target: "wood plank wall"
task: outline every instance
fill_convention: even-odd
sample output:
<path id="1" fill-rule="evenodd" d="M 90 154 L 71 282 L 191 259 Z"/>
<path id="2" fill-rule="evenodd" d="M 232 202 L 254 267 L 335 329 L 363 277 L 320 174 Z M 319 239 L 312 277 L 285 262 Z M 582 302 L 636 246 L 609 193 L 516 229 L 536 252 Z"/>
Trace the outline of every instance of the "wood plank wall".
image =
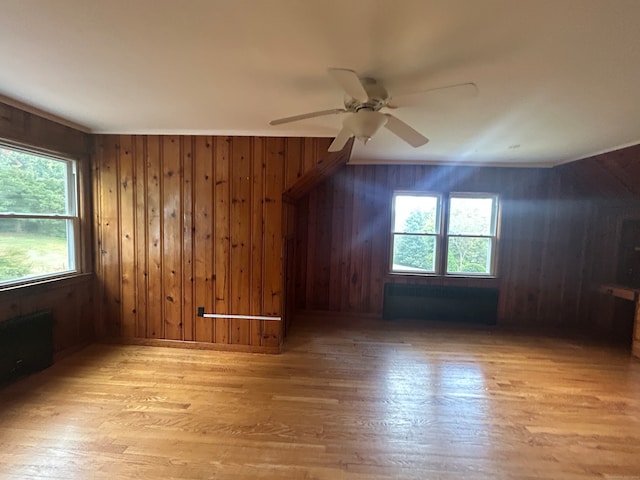
<path id="1" fill-rule="evenodd" d="M 190 342 L 225 349 L 260 351 L 277 351 L 282 341 L 282 323 L 270 321 L 201 318 L 196 316 L 197 306 L 204 306 L 206 313 L 283 316 L 283 255 L 284 239 L 291 224 L 283 200 L 283 193 L 321 173 L 318 167 L 327 162 L 327 149 L 331 139 L 236 137 L 100 135 L 97 139 L 94 176 L 97 246 L 96 267 L 99 310 L 97 328 L 100 336 Z"/>
<path id="2" fill-rule="evenodd" d="M 93 300 L 93 281 L 91 275 L 0 292 L 0 321 L 43 310 L 51 310 L 54 321 L 54 355 L 95 339 L 93 317 L 94 313 Z"/>
<path id="3" fill-rule="evenodd" d="M 625 343 L 628 342 L 632 324 L 631 312 L 633 308 L 632 302 L 597 293 L 598 285 L 616 283 L 617 252 L 622 222 L 627 219 L 640 220 L 640 146 L 633 146 L 571 163 L 557 168 L 557 172 L 565 178 L 571 178 L 576 186 L 575 198 L 592 204 L 585 254 L 585 266 L 581 310 L 582 315 L 597 333 Z"/>
<path id="4" fill-rule="evenodd" d="M 93 276 L 89 273 L 75 278 L 17 288 L 12 288 L 0 290 L 0 321 L 41 310 L 52 310 L 54 321 L 54 352 L 58 353 L 64 350 L 91 340 L 94 336 L 92 296 L 93 284 Z M 81 185 L 80 209 L 84 222 L 80 248 L 83 253 L 81 261 L 83 272 L 91 272 L 91 204 L 89 154 L 90 136 L 82 132 L 21 110 L 0 102 L 0 140 L 11 144 L 30 147 L 78 160 Z"/>
<path id="5" fill-rule="evenodd" d="M 500 289 L 499 322 L 526 325 L 571 325 L 579 322 L 584 264 L 584 247 L 591 204 L 574 200 L 574 185 L 550 169 L 481 168 L 422 166 L 391 166 L 358 165 L 344 167 L 338 174 L 303 198 L 298 205 L 296 287 L 297 309 L 381 314 L 383 284 L 387 282 L 441 284 L 474 286 L 496 286 Z M 391 196 L 394 190 L 457 191 L 498 192 L 501 196 L 502 213 L 498 260 L 498 279 L 475 279 L 389 275 L 388 270 Z"/>

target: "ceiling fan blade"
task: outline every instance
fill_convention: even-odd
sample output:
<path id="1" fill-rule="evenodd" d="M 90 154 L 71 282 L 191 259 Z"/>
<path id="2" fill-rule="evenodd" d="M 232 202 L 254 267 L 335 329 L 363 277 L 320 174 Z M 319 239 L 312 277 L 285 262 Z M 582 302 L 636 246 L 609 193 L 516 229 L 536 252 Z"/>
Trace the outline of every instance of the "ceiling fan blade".
<path id="1" fill-rule="evenodd" d="M 346 144 L 349 139 L 353 136 L 352 132 L 348 128 L 343 127 L 329 147 L 328 150 L 330 152 L 338 152 L 342 150 Z"/>
<path id="2" fill-rule="evenodd" d="M 478 88 L 476 84 L 472 83 L 463 83 L 428 89 L 423 91 L 398 95 L 393 97 L 387 106 L 389 108 L 393 108 L 414 106 L 418 106 L 424 101 L 435 99 L 443 100 L 447 99 L 460 100 L 476 97 L 478 93 Z M 425 97 L 423 101 L 421 97 Z"/>
<path id="3" fill-rule="evenodd" d="M 331 110 L 318 111 L 305 114 L 297 115 L 278 119 L 270 121 L 269 124 L 273 126 L 296 121 L 312 118 L 329 115 L 343 113 L 347 111 L 343 109 L 329 109 Z"/>
<path id="4" fill-rule="evenodd" d="M 391 114 L 386 114 L 387 120 L 385 127 L 390 131 L 415 148 L 425 145 L 429 140 L 407 124 Z"/>
<path id="5" fill-rule="evenodd" d="M 367 92 L 356 72 L 348 69 L 330 68 L 327 70 L 331 76 L 339 83 L 347 94 L 353 98 L 361 102 L 366 102 L 369 97 Z"/>

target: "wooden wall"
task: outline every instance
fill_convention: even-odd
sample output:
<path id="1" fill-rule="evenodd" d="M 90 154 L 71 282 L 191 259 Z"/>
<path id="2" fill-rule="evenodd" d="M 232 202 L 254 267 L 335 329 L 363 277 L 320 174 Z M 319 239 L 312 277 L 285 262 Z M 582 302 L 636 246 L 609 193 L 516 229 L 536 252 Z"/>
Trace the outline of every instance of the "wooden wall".
<path id="1" fill-rule="evenodd" d="M 0 140 L 77 158 L 85 177 L 82 186 L 84 217 L 90 219 L 94 207 L 94 242 L 85 231 L 82 248 L 85 275 L 53 283 L 0 291 L 0 320 L 42 309 L 54 310 L 56 352 L 93 338 L 92 320 L 99 335 L 144 339 L 169 339 L 206 343 L 217 347 L 267 351 L 278 348 L 282 338 L 281 325 L 223 320 L 205 320 L 195 316 L 196 307 L 203 304 L 208 312 L 282 315 L 300 309 L 380 314 L 384 282 L 419 282 L 498 286 L 500 290 L 500 322 L 530 325 L 588 325 L 606 333 L 618 329 L 614 301 L 594 292 L 598 284 L 613 280 L 618 232 L 623 219 L 640 217 L 640 147 L 632 147 L 552 169 L 483 169 L 424 166 L 342 166 L 347 156 L 325 154 L 330 139 L 293 139 L 238 137 L 150 136 L 95 136 L 95 142 L 85 133 L 0 103 Z M 429 278 L 389 275 L 387 269 L 391 191 L 412 188 L 434 190 L 492 191 L 500 193 L 503 201 L 498 279 Z M 96 148 L 93 166 L 93 200 L 88 178 L 90 148 Z M 285 309 L 283 277 L 293 276 Z M 96 281 L 94 286 L 90 254 L 95 249 Z M 283 255 L 296 260 L 283 265 Z"/>
<path id="2" fill-rule="evenodd" d="M 585 254 L 585 269 L 582 299 L 582 311 L 591 326 L 599 333 L 627 343 L 632 325 L 631 313 L 633 309 L 632 302 L 597 293 L 598 285 L 616 283 L 617 250 L 622 222 L 627 219 L 640 219 L 640 146 L 634 146 L 571 163 L 557 168 L 558 173 L 567 178 L 573 178 L 577 188 L 576 198 L 592 204 Z"/>
<path id="3" fill-rule="evenodd" d="M 98 331 L 101 336 L 158 340 L 196 342 L 202 347 L 262 351 L 278 351 L 282 340 L 282 322 L 196 317 L 197 306 L 204 306 L 206 313 L 283 316 L 283 259 L 284 239 L 291 224 L 282 193 L 298 192 L 300 184 L 312 186 L 331 171 L 325 166 L 346 162 L 346 155 L 326 155 L 330 139 L 297 139 L 241 137 L 105 135 L 97 137 L 94 177 L 97 246 L 96 267 L 99 304 Z"/>
<path id="4" fill-rule="evenodd" d="M 0 103 L 0 139 L 11 144 L 30 147 L 76 159 L 78 161 L 80 177 L 80 208 L 83 221 L 80 247 L 82 251 L 81 260 L 83 274 L 71 278 L 16 288 L 0 289 L 0 321 L 41 310 L 52 310 L 54 319 L 54 351 L 58 353 L 65 349 L 87 342 L 93 338 L 93 317 L 92 294 L 93 277 L 91 273 L 91 223 L 89 150 L 90 138 L 84 133 L 2 103 Z"/>
<path id="5" fill-rule="evenodd" d="M 490 286 L 500 288 L 499 322 L 523 325 L 554 325 L 569 326 L 580 322 L 585 243 L 591 203 L 575 201 L 572 180 L 556 174 L 553 169 L 481 168 L 422 166 L 345 166 L 339 173 L 303 198 L 298 205 L 296 291 L 297 309 L 381 314 L 383 284 L 387 282 Z M 498 279 L 474 279 L 393 275 L 388 273 L 391 196 L 394 190 L 458 191 L 498 192 L 501 196 L 501 226 L 498 255 Z"/>
<path id="6" fill-rule="evenodd" d="M 92 275 L 84 275 L 78 277 L 0 292 L 0 322 L 14 317 L 44 310 L 51 310 L 54 321 L 54 353 L 59 353 L 65 350 L 87 343 L 95 338 L 93 318 L 94 313 L 93 300 L 93 286 Z"/>

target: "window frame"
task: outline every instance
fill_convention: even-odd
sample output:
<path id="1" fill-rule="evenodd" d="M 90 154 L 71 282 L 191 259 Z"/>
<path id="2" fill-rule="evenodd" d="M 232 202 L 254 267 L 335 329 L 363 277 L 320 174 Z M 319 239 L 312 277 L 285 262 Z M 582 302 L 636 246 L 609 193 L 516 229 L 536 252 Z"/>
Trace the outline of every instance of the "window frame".
<path id="1" fill-rule="evenodd" d="M 498 255 L 501 212 L 501 199 L 499 193 L 462 191 L 444 192 L 395 190 L 392 194 L 391 222 L 389 248 L 389 259 L 388 266 L 390 275 L 401 275 L 461 278 L 498 278 Z M 394 247 L 396 235 L 404 232 L 396 232 L 395 228 L 396 208 L 396 196 L 432 196 L 438 198 L 438 205 L 439 231 L 437 235 L 429 234 L 413 234 L 415 235 L 436 236 L 435 271 L 431 272 L 407 270 L 398 270 L 393 268 Z M 493 235 L 477 235 L 449 234 L 451 198 L 475 198 L 479 199 L 488 198 L 492 199 L 492 227 Z M 477 273 L 469 272 L 448 272 L 448 254 L 449 238 L 488 238 L 490 242 L 490 273 L 481 272 Z"/>
<path id="2" fill-rule="evenodd" d="M 500 199 L 498 194 L 485 192 L 449 192 L 446 197 L 446 213 L 445 217 L 446 223 L 442 244 L 443 250 L 443 262 L 441 266 L 442 270 L 444 276 L 453 277 L 486 277 L 493 278 L 497 276 L 496 268 L 497 264 L 496 260 L 497 256 L 499 216 L 499 211 Z M 492 205 L 491 218 L 493 235 L 475 235 L 449 234 L 449 228 L 451 216 L 450 212 L 451 198 L 493 199 Z M 449 238 L 489 238 L 491 247 L 489 264 L 490 268 L 489 273 L 483 272 L 449 272 L 448 268 Z"/>
<path id="3" fill-rule="evenodd" d="M 444 229 L 443 208 L 443 194 L 439 192 L 434 192 L 422 191 L 418 192 L 408 191 L 394 191 L 392 197 L 391 236 L 389 254 L 389 264 L 390 272 L 395 274 L 432 276 L 437 275 L 440 268 L 441 260 L 441 250 L 439 247 Z M 432 197 L 436 198 L 436 233 L 411 233 L 395 230 L 396 196 Z M 406 235 L 430 237 L 435 237 L 434 271 L 400 270 L 394 270 L 393 266 L 394 248 L 396 235 Z"/>
<path id="4" fill-rule="evenodd" d="M 44 151 L 34 147 L 14 144 L 10 142 L 0 141 L 0 148 L 20 152 L 37 157 L 48 159 L 64 163 L 66 172 L 65 192 L 66 214 L 47 213 L 43 214 L 16 212 L 6 213 L 0 212 L 0 219 L 11 219 L 56 220 L 65 221 L 67 234 L 67 256 L 69 260 L 69 268 L 64 271 L 28 276 L 10 280 L 0 281 L 0 291 L 50 281 L 72 277 L 84 273 L 82 226 L 81 212 L 82 208 L 80 195 L 82 190 L 81 181 L 81 166 L 79 160 L 63 154 L 55 152 Z"/>

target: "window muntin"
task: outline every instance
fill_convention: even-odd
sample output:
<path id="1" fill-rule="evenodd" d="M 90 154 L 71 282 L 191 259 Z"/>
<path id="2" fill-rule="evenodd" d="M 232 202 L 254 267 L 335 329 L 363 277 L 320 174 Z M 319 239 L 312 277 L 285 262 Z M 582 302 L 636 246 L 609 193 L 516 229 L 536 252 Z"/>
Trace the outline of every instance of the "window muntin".
<path id="1" fill-rule="evenodd" d="M 495 276 L 495 255 L 497 242 L 498 198 L 496 194 L 478 193 L 452 193 L 444 196 L 434 193 L 396 192 L 393 197 L 391 257 L 391 271 L 395 273 L 436 274 L 473 276 Z"/>
<path id="2" fill-rule="evenodd" d="M 393 202 L 392 267 L 393 271 L 399 272 L 422 273 L 435 273 L 438 265 L 438 246 L 441 229 L 441 196 L 434 194 L 395 194 Z"/>
<path id="3" fill-rule="evenodd" d="M 0 145 L 0 286 L 67 274 L 77 271 L 77 237 L 79 230 L 76 165 L 74 161 L 45 155 Z"/>
<path id="4" fill-rule="evenodd" d="M 481 275 L 493 275 L 496 237 L 497 211 L 497 196 L 489 194 L 459 194 L 455 193 L 450 195 L 449 200 L 448 220 L 446 236 L 447 240 L 447 255 L 446 274 Z"/>

